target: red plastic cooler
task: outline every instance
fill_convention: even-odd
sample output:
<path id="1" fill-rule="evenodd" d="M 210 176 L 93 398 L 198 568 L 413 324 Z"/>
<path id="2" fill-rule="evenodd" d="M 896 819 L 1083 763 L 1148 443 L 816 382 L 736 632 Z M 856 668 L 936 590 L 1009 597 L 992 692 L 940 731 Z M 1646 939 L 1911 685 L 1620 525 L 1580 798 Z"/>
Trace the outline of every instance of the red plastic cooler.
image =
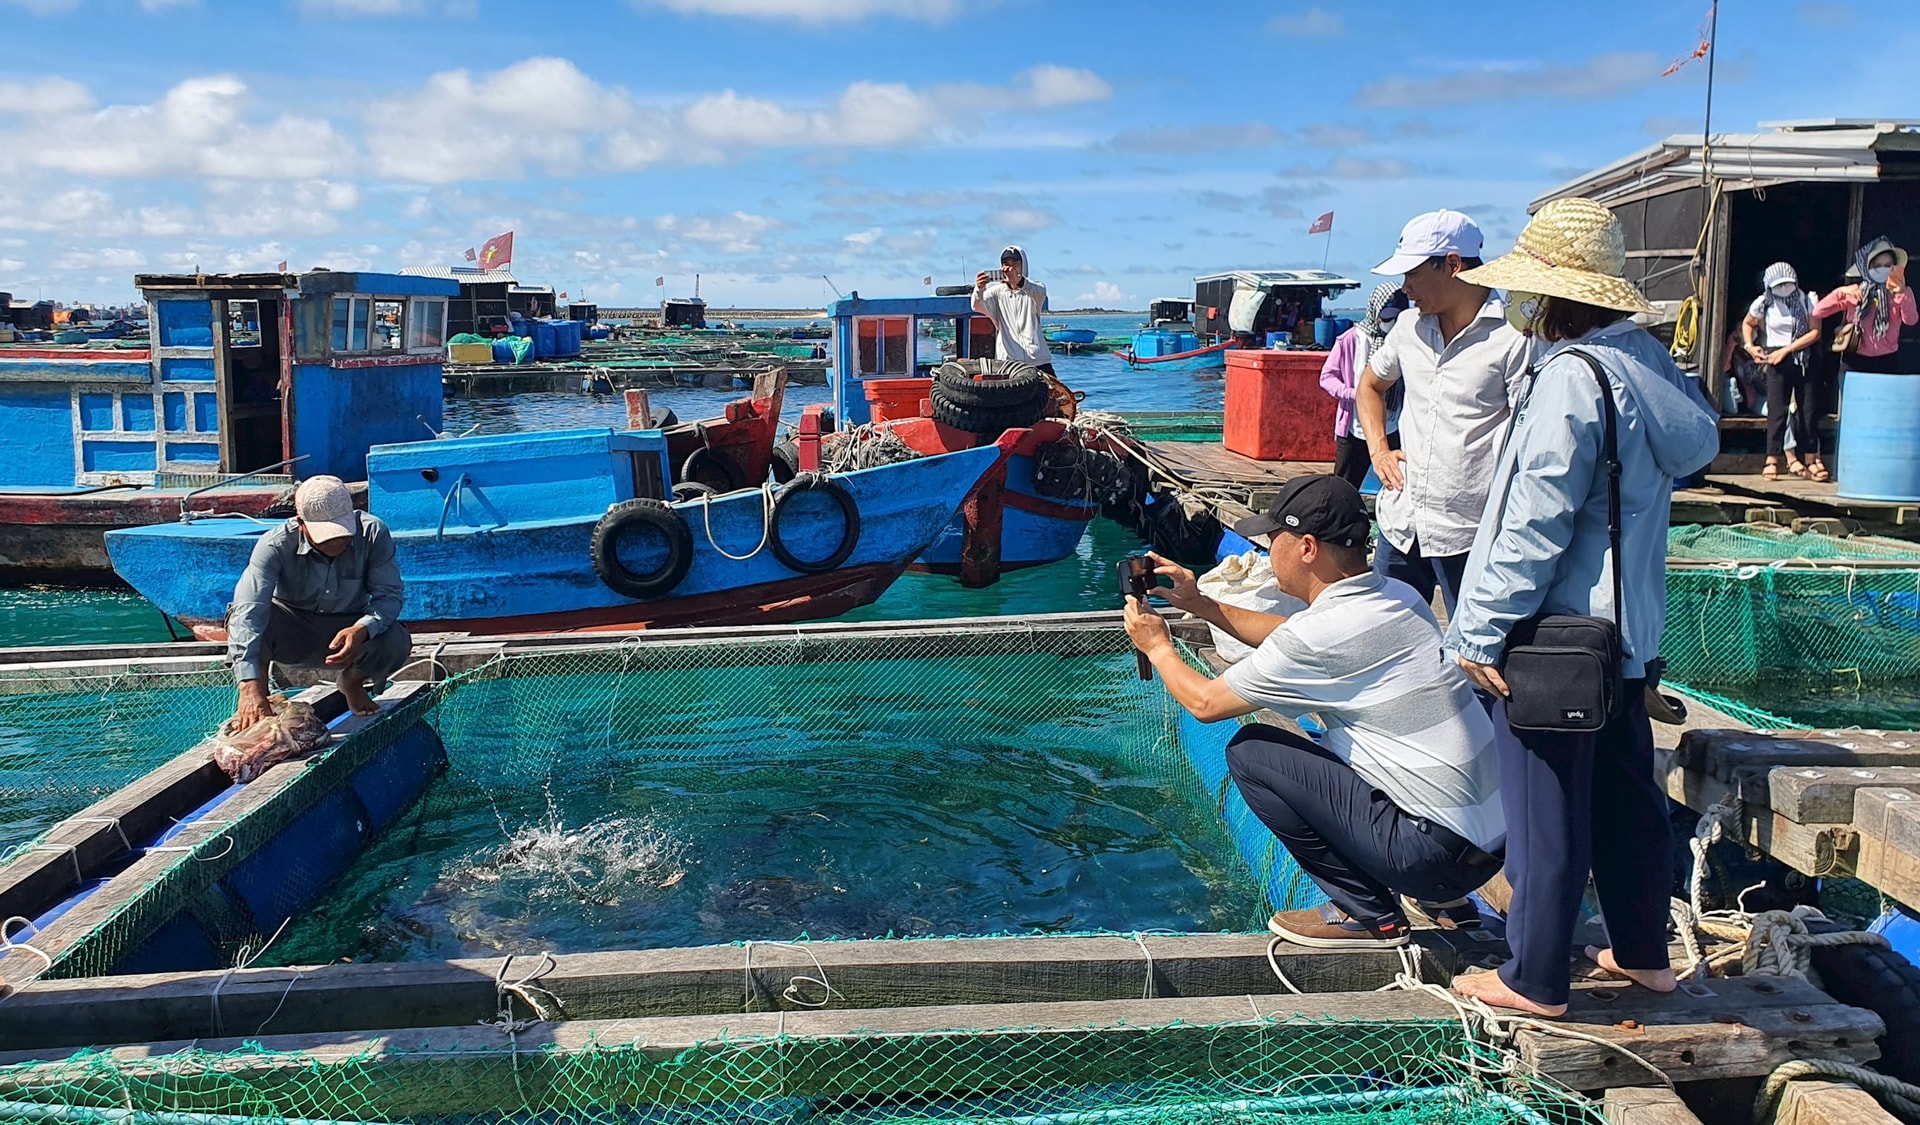
<path id="1" fill-rule="evenodd" d="M 1328 352 L 1296 350 L 1228 350 L 1226 360 L 1223 445 L 1229 451 L 1259 460 L 1332 461 L 1335 454 L 1333 430 L 1336 403 L 1317 382 Z"/>

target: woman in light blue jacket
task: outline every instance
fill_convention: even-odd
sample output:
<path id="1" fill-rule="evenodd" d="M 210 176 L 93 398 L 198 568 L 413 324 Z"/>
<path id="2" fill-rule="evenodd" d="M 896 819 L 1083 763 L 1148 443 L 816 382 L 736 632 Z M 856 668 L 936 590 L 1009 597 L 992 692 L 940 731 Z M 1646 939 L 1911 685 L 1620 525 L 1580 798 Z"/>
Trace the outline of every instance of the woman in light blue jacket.
<path id="1" fill-rule="evenodd" d="M 1673 482 L 1706 466 L 1718 451 L 1717 418 L 1655 339 L 1632 322 L 1629 313 L 1653 311 L 1625 274 L 1624 235 L 1612 213 L 1590 201 L 1571 198 L 1546 204 L 1524 230 L 1513 253 L 1461 276 L 1472 283 L 1510 290 L 1509 319 L 1549 345 L 1524 389 L 1464 574 L 1462 595 L 1448 633 L 1448 647 L 1481 687 L 1500 698 L 1509 694 L 1498 667 L 1515 624 L 1542 612 L 1615 618 L 1600 384 L 1579 352 L 1598 360 L 1616 407 L 1622 517 L 1620 619 L 1626 689 L 1622 713 L 1596 733 L 1515 731 L 1500 740 L 1501 793 L 1508 826 L 1506 870 L 1514 891 L 1506 932 L 1515 957 L 1497 971 L 1458 978 L 1455 989 L 1499 1006 L 1552 1016 L 1564 1012 L 1569 994 L 1568 951 L 1589 869 L 1600 898 L 1612 947 L 1587 951 L 1602 967 L 1661 992 L 1676 987 L 1665 944 L 1671 879 L 1666 798 L 1654 783 L 1652 734 L 1644 694 L 1664 628 L 1666 539 Z"/>

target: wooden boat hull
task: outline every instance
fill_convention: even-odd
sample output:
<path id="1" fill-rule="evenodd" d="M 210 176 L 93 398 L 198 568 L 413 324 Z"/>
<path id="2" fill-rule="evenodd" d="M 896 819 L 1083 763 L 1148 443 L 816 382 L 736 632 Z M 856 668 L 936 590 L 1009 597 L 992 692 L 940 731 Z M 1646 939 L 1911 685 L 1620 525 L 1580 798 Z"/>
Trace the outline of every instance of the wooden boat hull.
<path id="1" fill-rule="evenodd" d="M 775 623 L 828 616 L 873 600 L 936 538 L 982 477 L 1000 466 L 1005 451 L 989 446 L 836 476 L 855 501 L 861 524 L 857 546 L 836 571 L 808 576 L 787 568 L 766 546 L 765 496 L 759 488 L 675 505 L 691 529 L 695 549 L 686 577 L 665 595 L 644 599 L 623 598 L 601 582 L 590 561 L 596 517 L 487 525 L 483 505 L 453 517 L 446 530 L 398 531 L 393 536 L 406 590 L 403 620 L 419 628 L 489 633 L 749 622 Z M 116 531 L 106 538 L 114 568 L 138 592 L 206 638 L 215 635 L 256 539 L 270 524 L 224 520 Z M 790 516 L 782 541 L 799 558 L 828 558 L 845 530 L 840 513 L 809 510 Z"/>
<path id="2" fill-rule="evenodd" d="M 185 491 L 121 488 L 108 490 L 78 490 L 39 492 L 0 492 L 0 589 L 32 585 L 74 588 L 126 588 L 126 583 L 114 572 L 103 536 L 113 530 L 178 522 Z M 193 496 L 191 506 L 197 511 L 256 516 L 286 497 L 285 488 L 267 487 L 224 490 Z"/>
<path id="3" fill-rule="evenodd" d="M 1000 442 L 1008 451 L 999 493 L 998 535 L 998 569 L 1002 571 L 1042 565 L 1068 557 L 1077 547 L 1089 523 L 1099 514 L 1099 505 L 1067 502 L 1040 495 L 1035 484 L 1035 452 L 1042 446 L 1065 439 L 1066 427 L 1057 420 L 1044 420 L 1027 429 L 1007 431 Z M 957 512 L 943 532 L 912 565 L 913 570 L 945 574 L 961 574 L 968 535 L 966 514 Z M 928 419 L 911 419 L 893 423 L 891 429 L 916 451 L 925 453 L 965 447 L 981 438 Z"/>
<path id="4" fill-rule="evenodd" d="M 1157 357 L 1136 356 L 1131 349 L 1118 353 L 1130 369 L 1175 370 L 1201 370 L 1225 367 L 1225 352 L 1238 347 L 1238 340 L 1230 340 L 1209 347 Z"/>

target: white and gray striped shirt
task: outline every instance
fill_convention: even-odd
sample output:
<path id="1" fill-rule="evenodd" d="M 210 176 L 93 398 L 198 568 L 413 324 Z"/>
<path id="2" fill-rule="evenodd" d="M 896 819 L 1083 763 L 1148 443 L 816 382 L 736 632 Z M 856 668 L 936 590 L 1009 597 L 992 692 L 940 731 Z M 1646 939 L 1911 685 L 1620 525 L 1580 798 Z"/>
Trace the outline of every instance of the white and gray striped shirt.
<path id="1" fill-rule="evenodd" d="M 1246 658 L 1223 673 L 1226 684 L 1245 701 L 1293 718 L 1315 713 L 1326 728 L 1323 746 L 1388 796 L 1403 812 L 1441 824 L 1481 847 L 1493 851 L 1505 837 L 1493 726 L 1464 673 L 1441 653 L 1442 636 L 1432 612 L 1412 588 L 1397 580 L 1370 573 L 1333 583 L 1307 608 L 1293 615 Z"/>

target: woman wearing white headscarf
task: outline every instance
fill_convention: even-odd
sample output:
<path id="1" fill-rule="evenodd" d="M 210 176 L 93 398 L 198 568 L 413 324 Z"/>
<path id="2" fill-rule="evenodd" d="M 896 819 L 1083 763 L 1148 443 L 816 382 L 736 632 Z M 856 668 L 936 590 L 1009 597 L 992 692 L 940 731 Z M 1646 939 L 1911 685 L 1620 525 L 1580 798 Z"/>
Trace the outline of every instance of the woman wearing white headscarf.
<path id="1" fill-rule="evenodd" d="M 1336 401 L 1335 432 L 1336 451 L 1334 473 L 1359 489 L 1371 466 L 1371 456 L 1355 408 L 1355 395 L 1359 378 L 1373 352 L 1384 342 L 1389 328 L 1409 303 L 1397 283 L 1381 283 L 1371 294 L 1364 318 L 1339 336 L 1321 370 L 1320 385 Z M 1397 449 L 1398 405 L 1390 400 L 1387 418 L 1388 447 Z"/>
<path id="2" fill-rule="evenodd" d="M 1587 950 L 1600 967 L 1662 992 L 1676 987 L 1665 944 L 1670 885 L 1666 797 L 1654 783 L 1653 742 L 1644 689 L 1654 679 L 1665 618 L 1666 546 L 1673 483 L 1710 463 L 1718 449 L 1717 419 L 1659 342 L 1630 318 L 1652 308 L 1626 277 L 1625 239 L 1617 218 L 1590 199 L 1562 199 L 1544 205 L 1521 234 L 1515 252 L 1460 276 L 1469 283 L 1509 290 L 1508 319 L 1548 345 L 1518 393 L 1510 432 L 1466 566 L 1446 645 L 1479 686 L 1502 700 L 1510 694 L 1500 669 L 1514 626 L 1543 612 L 1619 619 L 1624 692 L 1619 713 L 1596 732 L 1517 730 L 1499 740 L 1500 791 L 1507 824 L 1506 871 L 1514 892 L 1506 927 L 1513 958 L 1495 972 L 1456 977 L 1455 990 L 1491 1004 L 1551 1016 L 1564 1013 L 1569 995 L 1568 951 L 1590 870 L 1606 920 L 1610 948 Z M 1611 551 L 1601 383 L 1583 355 L 1596 362 L 1615 406 L 1622 520 L 1618 558 Z"/>
<path id="3" fill-rule="evenodd" d="M 1764 292 L 1754 300 L 1740 326 L 1743 345 L 1764 382 L 1767 404 L 1766 457 L 1762 475 L 1769 480 L 1777 479 L 1783 451 L 1790 474 L 1824 482 L 1830 477 L 1822 461 L 1817 409 L 1822 396 L 1818 374 L 1812 369 L 1810 348 L 1820 339 L 1819 323 L 1813 316 L 1817 296 L 1799 287 L 1796 270 L 1787 262 L 1777 262 L 1767 268 L 1763 276 Z M 1790 421 L 1794 447 L 1790 452 L 1783 448 Z"/>

